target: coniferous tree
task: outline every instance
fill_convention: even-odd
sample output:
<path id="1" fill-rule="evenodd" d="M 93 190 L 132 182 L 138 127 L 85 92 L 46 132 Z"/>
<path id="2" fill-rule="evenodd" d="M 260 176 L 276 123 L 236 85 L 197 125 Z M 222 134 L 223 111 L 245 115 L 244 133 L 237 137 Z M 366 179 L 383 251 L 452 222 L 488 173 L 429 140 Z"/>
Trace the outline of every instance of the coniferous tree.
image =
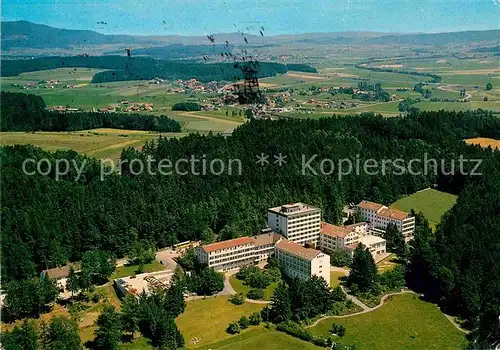
<path id="1" fill-rule="evenodd" d="M 115 349 L 119 349 L 119 345 L 123 334 L 121 321 L 123 321 L 119 313 L 115 311 L 114 306 L 110 305 L 106 305 L 101 313 L 98 318 L 96 322 L 97 329 L 95 331 L 96 338 L 95 336 L 94 344 L 96 349 L 109 349 L 113 350 Z"/>
<path id="2" fill-rule="evenodd" d="M 364 247 L 360 244 L 355 249 L 352 263 L 350 272 L 347 280 L 349 288 L 356 288 L 362 292 L 367 292 L 373 289 L 374 285 L 377 275 L 377 269 L 373 258 L 370 252 Z"/>

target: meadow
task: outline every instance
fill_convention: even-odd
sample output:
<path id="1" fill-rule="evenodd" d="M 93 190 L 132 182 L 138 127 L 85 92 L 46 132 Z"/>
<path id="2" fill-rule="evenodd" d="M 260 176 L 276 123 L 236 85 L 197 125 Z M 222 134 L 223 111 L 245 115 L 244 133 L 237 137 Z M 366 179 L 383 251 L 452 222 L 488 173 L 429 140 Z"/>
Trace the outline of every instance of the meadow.
<path id="1" fill-rule="evenodd" d="M 339 340 L 343 343 L 349 345 L 355 345 L 357 349 L 381 350 L 400 349 L 460 349 L 465 341 L 464 335 L 452 325 L 435 305 L 421 300 L 414 294 L 408 293 L 394 296 L 378 309 L 372 312 L 345 318 L 331 318 L 323 321 L 311 329 L 314 333 L 324 336 L 329 336 L 333 323 L 345 325 L 346 329 L 345 336 Z"/>
<path id="2" fill-rule="evenodd" d="M 187 302 L 186 311 L 175 320 L 185 339 L 186 347 L 197 347 L 226 339 L 233 337 L 225 331 L 230 322 L 239 320 L 241 316 L 247 316 L 256 311 L 260 311 L 264 305 L 260 304 L 254 304 L 246 302 L 241 305 L 234 305 L 230 303 L 228 296 L 218 296 L 214 297 L 208 297 L 205 299 L 198 299 Z M 195 344 L 191 341 L 196 338 L 201 340 Z M 251 327 L 246 331 L 251 331 Z"/>
<path id="3" fill-rule="evenodd" d="M 231 285 L 237 293 L 243 293 L 246 297 L 246 295 L 252 288 L 244 283 L 242 280 L 237 279 L 235 275 L 232 275 L 229 279 Z M 262 300 L 270 300 L 278 284 L 277 282 L 272 282 L 268 287 L 264 289 L 264 299 Z"/>
<path id="4" fill-rule="evenodd" d="M 434 226 L 440 223 L 441 219 L 445 212 L 449 210 L 455 203 L 457 198 L 455 195 L 443 192 L 433 189 L 426 189 L 400 199 L 391 205 L 391 207 L 406 211 L 413 209 L 417 212 L 422 212 L 423 214 L 429 221 Z"/>
<path id="5" fill-rule="evenodd" d="M 105 129 L 94 129 L 92 130 L 70 132 L 37 132 L 33 133 L 21 132 L 4 132 L 0 133 L 0 145 L 31 144 L 47 150 L 68 149 L 99 159 L 110 159 L 117 161 L 121 154 L 121 152 L 124 148 L 133 147 L 140 149 L 146 142 L 157 138 L 161 135 L 165 137 L 182 137 L 185 133 L 153 133 L 145 131 Z"/>

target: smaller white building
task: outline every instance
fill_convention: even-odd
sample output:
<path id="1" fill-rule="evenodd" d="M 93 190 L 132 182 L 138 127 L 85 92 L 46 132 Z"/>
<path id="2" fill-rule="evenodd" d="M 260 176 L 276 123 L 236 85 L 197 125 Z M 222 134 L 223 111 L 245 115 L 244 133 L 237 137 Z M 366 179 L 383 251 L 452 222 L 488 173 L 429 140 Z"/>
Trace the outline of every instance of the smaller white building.
<path id="1" fill-rule="evenodd" d="M 375 235 L 383 235 L 388 224 L 394 224 L 403 235 L 407 241 L 413 238 L 415 227 L 415 218 L 410 216 L 409 213 L 400 210 L 389 208 L 381 204 L 367 201 L 361 201 L 358 205 L 363 220 L 370 224 L 370 231 Z"/>
<path id="2" fill-rule="evenodd" d="M 322 277 L 330 286 L 330 256 L 323 252 L 318 250 L 304 247 L 294 242 L 284 239 L 276 244 L 276 257 L 279 262 L 282 269 L 289 277 L 295 277 L 303 280 L 307 280 L 313 276 Z"/>
<path id="3" fill-rule="evenodd" d="M 370 225 L 365 222 L 343 226 L 339 226 L 323 222 L 322 225 L 320 237 L 320 249 L 327 251 L 331 251 L 341 249 L 353 254 L 354 249 L 360 244 L 366 247 L 371 253 L 375 260 L 378 260 L 382 255 L 386 253 L 386 240 L 380 237 L 369 234 Z"/>

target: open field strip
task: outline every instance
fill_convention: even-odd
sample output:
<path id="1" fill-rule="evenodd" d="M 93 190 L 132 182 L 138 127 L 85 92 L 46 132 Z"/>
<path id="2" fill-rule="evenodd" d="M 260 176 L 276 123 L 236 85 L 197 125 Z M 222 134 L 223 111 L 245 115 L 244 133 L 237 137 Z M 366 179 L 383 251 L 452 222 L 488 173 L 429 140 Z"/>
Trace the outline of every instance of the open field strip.
<path id="1" fill-rule="evenodd" d="M 123 149 L 129 147 L 142 147 L 146 142 L 162 136 L 167 137 L 182 137 L 186 133 L 152 133 L 133 130 L 122 130 L 110 131 L 106 129 L 96 129 L 91 130 L 68 132 L 37 132 L 33 133 L 21 132 L 4 132 L 0 133 L 0 145 L 30 144 L 52 151 L 60 149 L 70 149 L 89 156 L 101 159 L 109 158 L 116 161 L 119 157 Z"/>
<path id="2" fill-rule="evenodd" d="M 493 139 L 489 138 L 477 137 L 479 138 L 473 138 L 464 140 L 469 144 L 478 145 L 482 147 L 492 147 L 494 150 L 495 148 L 500 150 L 500 140 Z"/>
<path id="3" fill-rule="evenodd" d="M 440 223 L 442 217 L 455 203 L 458 197 L 455 195 L 429 188 L 415 193 L 400 199 L 391 205 L 392 208 L 396 208 L 408 212 L 413 208 L 417 213 L 422 212 L 424 216 L 428 219 L 430 223 L 436 225 Z"/>

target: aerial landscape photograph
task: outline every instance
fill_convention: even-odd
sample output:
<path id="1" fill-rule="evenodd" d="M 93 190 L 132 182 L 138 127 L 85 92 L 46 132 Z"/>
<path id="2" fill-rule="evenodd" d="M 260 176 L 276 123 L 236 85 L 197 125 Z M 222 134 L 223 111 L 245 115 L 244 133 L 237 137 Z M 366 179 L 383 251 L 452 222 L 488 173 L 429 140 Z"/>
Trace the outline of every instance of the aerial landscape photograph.
<path id="1" fill-rule="evenodd" d="M 2 0 L 1 5 L 0 130 L 0 350 L 163 349 L 334 350 L 500 350 L 500 0 Z"/>

